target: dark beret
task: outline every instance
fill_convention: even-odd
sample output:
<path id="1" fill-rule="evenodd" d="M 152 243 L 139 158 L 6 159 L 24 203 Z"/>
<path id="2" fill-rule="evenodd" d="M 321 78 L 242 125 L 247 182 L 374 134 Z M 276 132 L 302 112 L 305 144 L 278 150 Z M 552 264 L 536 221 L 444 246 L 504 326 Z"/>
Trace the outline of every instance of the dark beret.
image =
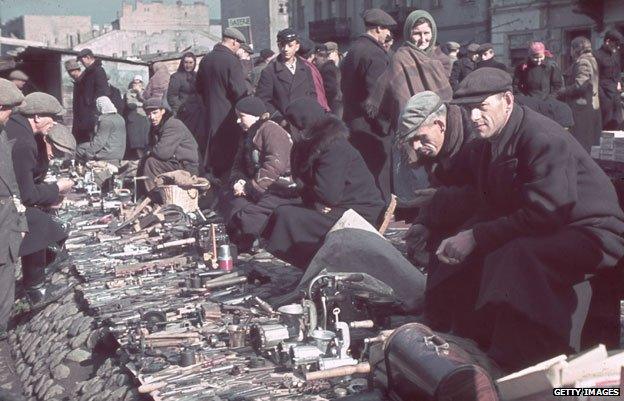
<path id="1" fill-rule="evenodd" d="M 274 52 L 272 50 L 268 49 L 264 49 L 260 51 L 260 58 L 265 60 L 273 56 L 274 54 Z"/>
<path id="2" fill-rule="evenodd" d="M 299 40 L 299 36 L 296 31 L 290 28 L 286 28 L 278 32 L 277 37 L 277 42 L 280 43 L 288 43 L 294 40 Z"/>
<path id="3" fill-rule="evenodd" d="M 389 27 L 397 25 L 397 23 L 394 18 L 384 11 L 380 9 L 374 8 L 376 9 L 369 9 L 363 12 L 362 16 L 366 26 L 380 26 Z"/>
<path id="4" fill-rule="evenodd" d="M 492 49 L 493 49 L 493 45 L 490 43 L 485 43 L 480 45 L 477 51 L 480 54 L 484 53 L 489 50 Z"/>
<path id="5" fill-rule="evenodd" d="M 91 49 L 86 48 L 81 50 L 80 51 L 77 56 L 78 59 L 80 59 L 86 56 L 94 56 L 94 54 Z"/>
<path id="6" fill-rule="evenodd" d="M 264 103 L 260 98 L 253 96 L 247 96 L 238 101 L 235 106 L 235 109 L 240 112 L 246 114 L 259 117 L 268 111 Z"/>
<path id="7" fill-rule="evenodd" d="M 229 27 L 223 31 L 223 35 L 222 35 L 225 39 L 225 37 L 233 39 L 241 43 L 246 43 L 246 38 L 238 29 Z"/>
<path id="8" fill-rule="evenodd" d="M 479 103 L 491 95 L 508 91 L 512 91 L 512 79 L 510 74 L 497 68 L 486 67 L 482 67 L 468 74 L 464 80 L 459 85 L 454 94 L 453 99 L 450 103 L 457 104 L 464 104 Z"/>

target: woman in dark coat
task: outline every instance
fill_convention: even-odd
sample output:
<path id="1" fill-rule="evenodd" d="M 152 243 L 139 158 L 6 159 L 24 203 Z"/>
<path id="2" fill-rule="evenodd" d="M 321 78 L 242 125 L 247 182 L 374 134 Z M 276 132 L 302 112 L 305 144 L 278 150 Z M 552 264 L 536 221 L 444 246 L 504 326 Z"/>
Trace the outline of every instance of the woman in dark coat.
<path id="1" fill-rule="evenodd" d="M 269 120 L 269 115 L 263 102 L 258 98 L 250 96 L 242 99 L 235 105 L 239 124 L 246 133 L 239 144 L 230 179 L 230 185 L 224 188 L 218 207 L 219 211 L 225 220 L 232 240 L 239 246 L 239 250 L 248 249 L 259 237 L 269 217 L 275 208 L 284 204 L 293 203 L 295 199 L 277 195 L 273 190 L 279 177 L 290 177 L 290 157 L 292 142 L 289 134 L 275 122 Z"/>
<path id="2" fill-rule="evenodd" d="M 348 141 L 349 132 L 344 123 L 333 116 L 325 113 L 313 98 L 301 98 L 291 103 L 286 110 L 286 117 L 295 128 L 302 131 L 300 135 L 294 135 L 295 144 L 293 148 L 291 160 L 292 171 L 303 202 L 297 205 L 285 205 L 277 208 L 268 223 L 263 235 L 268 240 L 266 249 L 276 256 L 300 268 L 306 268 L 316 252 L 321 247 L 326 234 L 348 209 L 353 209 L 370 223 L 376 226 L 385 206 L 381 194 L 361 155 Z"/>

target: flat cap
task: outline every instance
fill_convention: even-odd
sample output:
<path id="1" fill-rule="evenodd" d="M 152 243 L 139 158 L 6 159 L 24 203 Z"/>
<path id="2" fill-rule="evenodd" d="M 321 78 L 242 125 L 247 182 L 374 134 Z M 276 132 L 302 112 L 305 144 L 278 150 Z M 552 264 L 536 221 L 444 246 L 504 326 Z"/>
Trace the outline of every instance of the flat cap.
<path id="1" fill-rule="evenodd" d="M 81 50 L 80 51 L 77 56 L 77 59 L 84 58 L 82 57 L 89 56 L 94 56 L 93 50 L 86 48 Z"/>
<path id="2" fill-rule="evenodd" d="M 14 83 L 8 80 L 0 78 L 0 106 L 7 107 L 13 107 L 22 104 L 24 96 Z"/>
<path id="3" fill-rule="evenodd" d="M 66 71 L 79 70 L 81 69 L 81 65 L 80 64 L 77 60 L 73 59 L 72 59 L 65 61 L 64 65 L 66 70 Z"/>
<path id="4" fill-rule="evenodd" d="M 472 43 L 468 45 L 467 48 L 466 48 L 468 52 L 474 53 L 478 53 L 479 51 L 480 45 L 476 43 Z"/>
<path id="5" fill-rule="evenodd" d="M 147 99 L 143 104 L 143 109 L 146 110 L 162 109 L 167 109 L 167 108 L 162 98 L 154 97 Z"/>
<path id="6" fill-rule="evenodd" d="M 14 80 L 28 81 L 30 79 L 29 78 L 25 73 L 20 70 L 13 70 L 9 75 L 9 79 Z"/>
<path id="7" fill-rule="evenodd" d="M 63 115 L 65 111 L 63 107 L 55 97 L 46 93 L 40 92 L 34 92 L 24 97 L 24 104 L 17 108 L 19 112 L 25 115 Z"/>
<path id="8" fill-rule="evenodd" d="M 450 50 L 457 50 L 460 48 L 460 44 L 456 42 L 452 41 L 450 41 L 446 43 L 447 48 Z"/>
<path id="9" fill-rule="evenodd" d="M 456 104 L 466 104 L 479 103 L 491 95 L 508 91 L 512 91 L 512 79 L 510 74 L 497 68 L 486 67 L 482 67 L 468 74 L 460 84 L 455 92 L 451 103 Z"/>
<path id="10" fill-rule="evenodd" d="M 241 46 L 242 49 L 249 54 L 254 54 L 254 50 L 246 43 L 242 43 Z"/>
<path id="11" fill-rule="evenodd" d="M 388 27 L 398 25 L 394 18 L 384 11 L 375 7 L 374 9 L 368 9 L 363 12 L 362 17 L 366 26 L 381 26 Z"/>
<path id="12" fill-rule="evenodd" d="M 61 124 L 56 124 L 48 131 L 47 135 L 49 142 L 56 148 L 60 151 L 66 153 L 74 154 L 76 150 L 76 141 L 74 137 L 66 126 Z"/>
<path id="13" fill-rule="evenodd" d="M 481 54 L 491 49 L 493 49 L 493 45 L 490 43 L 485 43 L 480 45 L 477 52 L 480 54 Z"/>
<path id="14" fill-rule="evenodd" d="M 228 27 L 223 32 L 223 37 L 231 38 L 241 43 L 246 43 L 246 39 L 244 35 L 237 29 L 236 28 Z"/>
<path id="15" fill-rule="evenodd" d="M 294 30 L 290 28 L 286 28 L 278 32 L 277 37 L 277 42 L 280 43 L 288 43 L 294 40 L 298 40 L 300 39 L 298 33 Z"/>
<path id="16" fill-rule="evenodd" d="M 431 91 L 424 91 L 412 96 L 407 102 L 401 114 L 399 126 L 395 140 L 398 142 L 403 142 L 412 138 L 418 129 L 426 119 L 443 105 L 442 99 L 435 93 Z"/>
<path id="17" fill-rule="evenodd" d="M 239 112 L 250 115 L 259 117 L 267 112 L 266 106 L 263 101 L 259 98 L 254 96 L 248 96 L 241 99 L 236 103 L 235 108 Z"/>
<path id="18" fill-rule="evenodd" d="M 260 58 L 261 58 L 265 60 L 271 57 L 275 54 L 271 49 L 264 49 L 260 51 Z"/>
<path id="19" fill-rule="evenodd" d="M 328 52 L 337 51 L 339 51 L 339 48 L 337 43 L 335 42 L 329 41 L 324 43 L 325 47 L 326 46 Z"/>

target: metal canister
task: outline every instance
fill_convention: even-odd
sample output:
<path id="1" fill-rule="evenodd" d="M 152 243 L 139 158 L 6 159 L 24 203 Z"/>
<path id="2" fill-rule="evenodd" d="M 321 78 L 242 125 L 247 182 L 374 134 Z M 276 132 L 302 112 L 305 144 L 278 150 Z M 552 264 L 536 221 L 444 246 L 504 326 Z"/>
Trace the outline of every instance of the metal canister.
<path id="1" fill-rule="evenodd" d="M 229 245 L 220 245 L 217 251 L 217 255 L 218 267 L 222 270 L 230 272 L 229 271 L 233 270 L 234 264 L 233 258 L 231 254 L 230 247 Z"/>

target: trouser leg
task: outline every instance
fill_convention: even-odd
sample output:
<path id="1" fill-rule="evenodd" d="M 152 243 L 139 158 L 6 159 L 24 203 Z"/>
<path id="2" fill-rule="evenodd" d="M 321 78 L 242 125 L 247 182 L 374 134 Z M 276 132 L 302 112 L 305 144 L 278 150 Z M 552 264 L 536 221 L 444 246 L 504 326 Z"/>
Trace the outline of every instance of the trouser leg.
<path id="1" fill-rule="evenodd" d="M 42 284 L 45 278 L 46 252 L 45 249 L 22 257 L 22 267 L 24 288 L 30 288 Z"/>
<path id="2" fill-rule="evenodd" d="M 159 160 L 153 157 L 147 157 L 142 164 L 142 170 L 141 174 L 149 178 L 145 182 L 146 189 L 149 191 L 155 187 L 154 179 L 159 175 L 165 173 L 176 170 L 181 169 L 181 167 L 177 161 L 165 161 Z"/>
<path id="3" fill-rule="evenodd" d="M 15 287 L 15 266 L 12 262 L 7 264 L 0 265 L 0 333 L 4 330 L 6 330 L 14 301 Z"/>

